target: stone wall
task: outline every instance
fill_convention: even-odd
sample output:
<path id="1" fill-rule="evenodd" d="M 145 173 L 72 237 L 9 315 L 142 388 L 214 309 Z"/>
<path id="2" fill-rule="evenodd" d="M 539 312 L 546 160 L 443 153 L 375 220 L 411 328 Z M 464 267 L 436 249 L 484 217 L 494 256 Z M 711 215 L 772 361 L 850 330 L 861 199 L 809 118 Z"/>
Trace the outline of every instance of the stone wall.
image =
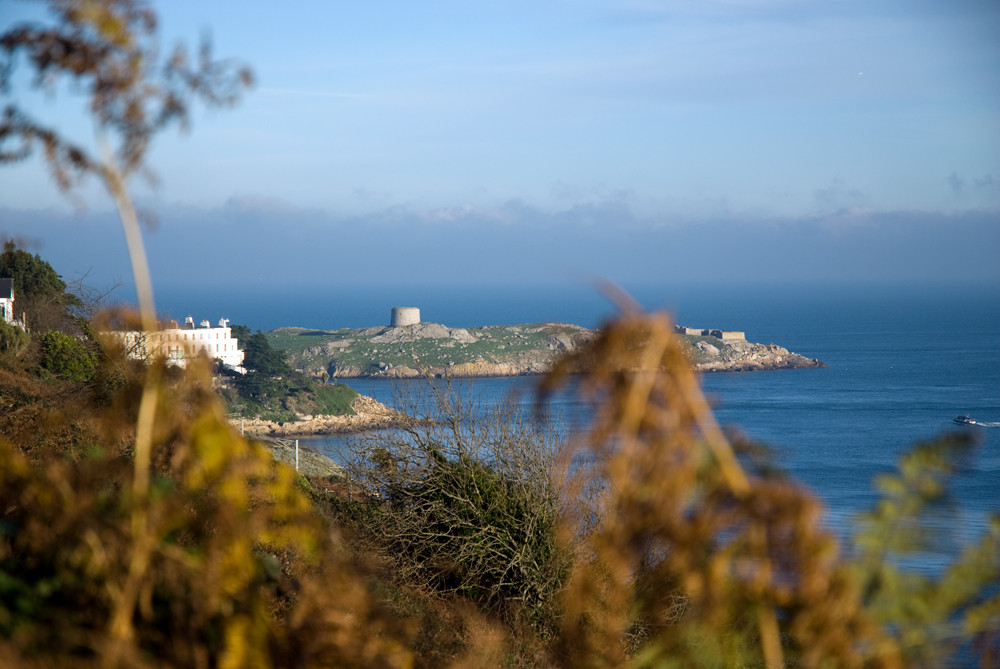
<path id="1" fill-rule="evenodd" d="M 712 330 L 710 335 L 724 341 L 745 341 L 745 333 L 741 331 L 730 331 Z"/>
<path id="2" fill-rule="evenodd" d="M 724 331 L 716 329 L 706 329 L 694 328 L 677 325 L 675 325 L 675 331 L 680 334 L 690 336 L 711 336 L 726 341 L 746 341 L 745 333 L 741 331 Z"/>

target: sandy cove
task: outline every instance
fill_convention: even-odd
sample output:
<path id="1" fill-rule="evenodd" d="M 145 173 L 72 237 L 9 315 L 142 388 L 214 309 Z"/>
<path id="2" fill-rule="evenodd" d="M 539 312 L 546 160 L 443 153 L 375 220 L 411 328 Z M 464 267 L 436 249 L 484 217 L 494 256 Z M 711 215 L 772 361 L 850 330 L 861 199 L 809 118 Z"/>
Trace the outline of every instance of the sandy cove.
<path id="1" fill-rule="evenodd" d="M 281 423 L 258 419 L 245 419 L 235 418 L 230 420 L 231 424 L 248 436 L 263 436 L 284 437 L 359 432 L 373 429 L 397 427 L 412 423 L 414 419 L 367 396 L 360 396 L 351 403 L 356 415 L 338 416 L 301 416 L 299 421 Z"/>

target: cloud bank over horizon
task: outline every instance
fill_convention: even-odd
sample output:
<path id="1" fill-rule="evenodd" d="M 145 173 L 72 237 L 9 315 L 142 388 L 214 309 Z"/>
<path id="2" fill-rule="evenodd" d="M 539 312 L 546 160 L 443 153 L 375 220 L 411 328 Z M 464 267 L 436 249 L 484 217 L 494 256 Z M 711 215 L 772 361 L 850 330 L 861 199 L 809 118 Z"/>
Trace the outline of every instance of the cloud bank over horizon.
<path id="1" fill-rule="evenodd" d="M 336 215 L 316 209 L 300 209 L 280 200 L 239 196 L 215 211 L 182 206 L 157 209 L 158 223 L 144 231 L 155 284 L 165 286 L 344 286 L 394 283 L 460 285 L 586 283 L 604 279 L 624 285 L 687 282 L 730 283 L 883 283 L 890 282 L 983 283 L 1000 287 L 1000 268 L 996 262 L 1000 241 L 1000 211 L 986 210 L 955 214 L 928 212 L 880 212 L 848 207 L 810 218 L 680 222 L 639 216 L 624 203 L 612 200 L 547 211 L 515 199 L 490 210 L 468 206 L 422 210 L 396 206 L 364 215 Z M 100 283 L 130 278 L 130 265 L 119 224 L 114 213 L 75 214 L 0 209 L 0 231 L 50 261 L 65 278 L 87 273 Z"/>

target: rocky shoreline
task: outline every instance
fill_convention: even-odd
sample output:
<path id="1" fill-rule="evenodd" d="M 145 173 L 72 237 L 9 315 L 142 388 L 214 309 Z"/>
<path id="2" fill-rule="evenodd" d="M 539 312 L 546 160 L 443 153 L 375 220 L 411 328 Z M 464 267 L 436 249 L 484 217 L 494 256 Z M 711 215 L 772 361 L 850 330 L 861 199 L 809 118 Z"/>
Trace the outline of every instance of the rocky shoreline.
<path id="1" fill-rule="evenodd" d="M 355 415 L 331 416 L 324 415 L 312 416 L 308 415 L 300 416 L 300 420 L 281 423 L 259 419 L 230 418 L 230 424 L 248 437 L 288 437 L 354 433 L 377 429 L 399 427 L 413 423 L 414 419 L 367 396 L 359 396 L 352 404 Z"/>

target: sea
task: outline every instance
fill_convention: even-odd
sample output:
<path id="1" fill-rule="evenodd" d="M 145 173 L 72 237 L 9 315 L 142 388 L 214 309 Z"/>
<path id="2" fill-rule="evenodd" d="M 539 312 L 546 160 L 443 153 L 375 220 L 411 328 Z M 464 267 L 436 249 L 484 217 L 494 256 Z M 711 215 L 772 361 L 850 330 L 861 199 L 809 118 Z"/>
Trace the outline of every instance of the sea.
<path id="1" fill-rule="evenodd" d="M 338 288 L 271 288 L 248 295 L 236 289 L 216 295 L 167 289 L 158 296 L 160 310 L 180 320 L 194 310 L 195 319 L 224 317 L 263 331 L 290 325 L 321 329 L 387 324 L 393 306 L 417 306 L 424 321 L 455 327 L 562 321 L 595 328 L 628 303 L 647 310 L 667 310 L 680 325 L 745 331 L 748 341 L 777 344 L 825 363 L 826 368 L 706 374 L 702 382 L 719 422 L 769 447 L 772 461 L 822 500 L 826 509 L 824 522 L 845 539 L 851 534 L 857 514 L 873 506 L 879 498 L 874 484 L 878 477 L 894 470 L 901 455 L 918 443 L 958 431 L 972 436 L 976 445 L 950 482 L 954 505 L 940 508 L 932 522 L 938 532 L 933 549 L 919 557 L 919 568 L 938 572 L 957 554 L 960 546 L 981 536 L 991 513 L 1000 513 L 1000 285 L 706 285 L 638 285 L 619 290 L 580 284 L 556 286 L 469 286 L 459 283 L 447 286 L 367 286 L 349 290 Z M 538 379 L 520 377 L 465 380 L 462 389 L 489 404 L 513 394 L 529 402 Z M 356 379 L 344 381 L 362 393 L 392 405 L 403 386 L 427 382 Z M 343 462 L 348 445 L 341 436 L 300 441 Z M 586 407 L 563 395 L 551 412 L 575 423 L 586 421 Z M 973 417 L 977 425 L 958 425 L 952 420 L 961 414 Z"/>

